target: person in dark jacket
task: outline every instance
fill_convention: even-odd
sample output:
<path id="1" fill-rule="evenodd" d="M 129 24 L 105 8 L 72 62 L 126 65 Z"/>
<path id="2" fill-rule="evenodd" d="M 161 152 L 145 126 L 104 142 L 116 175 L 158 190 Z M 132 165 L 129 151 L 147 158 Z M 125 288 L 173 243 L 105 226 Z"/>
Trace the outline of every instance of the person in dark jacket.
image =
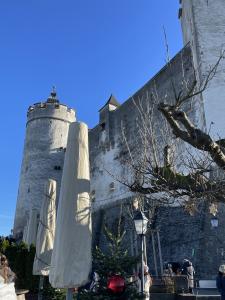
<path id="1" fill-rule="evenodd" d="M 219 271 L 217 276 L 216 281 L 217 288 L 219 292 L 221 295 L 221 300 L 225 300 L 225 265 L 221 265 L 219 268 Z"/>

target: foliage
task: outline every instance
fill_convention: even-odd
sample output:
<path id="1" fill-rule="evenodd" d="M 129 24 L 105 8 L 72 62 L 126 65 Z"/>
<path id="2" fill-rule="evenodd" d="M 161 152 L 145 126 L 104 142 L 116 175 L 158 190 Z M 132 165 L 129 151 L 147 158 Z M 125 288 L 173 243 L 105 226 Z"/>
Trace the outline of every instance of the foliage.
<path id="1" fill-rule="evenodd" d="M 9 266 L 16 275 L 16 280 L 15 285 L 17 289 L 28 289 L 29 291 L 36 292 L 38 289 L 39 276 L 32 276 L 33 263 L 35 254 L 35 247 L 31 244 L 29 251 L 27 245 L 22 242 L 16 244 L 14 240 L 2 237 L 0 240 L 0 252 L 5 254 L 9 262 Z"/>
<path id="2" fill-rule="evenodd" d="M 15 286 L 18 289 L 28 289 L 31 293 L 36 294 L 38 293 L 39 280 L 39 276 L 32 275 L 33 264 L 35 253 L 35 246 L 32 244 L 28 250 L 28 245 L 23 242 L 17 243 L 12 239 L 8 238 L 0 237 L 0 253 L 5 254 L 9 262 L 9 266 L 16 275 L 16 279 Z M 52 288 L 48 281 L 48 278 L 45 278 L 44 288 L 43 293 L 44 299 L 49 300 L 65 300 L 66 289 L 56 289 Z"/>
<path id="3" fill-rule="evenodd" d="M 48 277 L 46 277 L 44 281 L 44 283 L 43 298 L 46 300 L 64 300 L 66 297 L 66 289 L 56 289 L 51 286 L 48 280 Z"/>
<path id="4" fill-rule="evenodd" d="M 126 276 L 132 273 L 132 267 L 135 266 L 138 260 L 136 257 L 131 257 L 127 250 L 122 249 L 122 241 L 125 235 L 125 231 L 121 234 L 114 235 L 105 225 L 104 230 L 104 234 L 109 244 L 107 253 L 105 253 L 99 248 L 97 246 L 94 255 L 94 270 L 99 274 L 100 278 L 106 279 L 110 275 L 117 274 L 125 277 Z"/>
<path id="5" fill-rule="evenodd" d="M 128 299 L 142 299 L 139 294 L 135 285 L 127 283 L 125 291 L 120 295 L 115 295 L 111 293 L 107 288 L 107 284 L 108 278 L 112 275 L 117 274 L 123 276 L 126 280 L 130 277 L 132 273 L 132 269 L 138 262 L 139 258 L 130 256 L 127 250 L 123 249 L 122 244 L 125 235 L 125 231 L 121 233 L 119 229 L 116 235 L 105 226 L 104 229 L 104 234 L 109 243 L 108 244 L 108 249 L 104 251 L 97 247 L 93 255 L 93 267 L 95 272 L 97 272 L 100 278 L 99 282 L 99 286 L 96 292 L 92 291 L 88 291 L 82 290 L 79 294 L 78 300 L 82 300 L 89 299 L 98 300 L 119 299 L 123 300 Z"/>
<path id="6" fill-rule="evenodd" d="M 0 241 L 0 253 L 4 253 L 7 247 L 9 247 L 9 243 L 10 244 L 8 239 L 5 239 L 3 236 Z"/>

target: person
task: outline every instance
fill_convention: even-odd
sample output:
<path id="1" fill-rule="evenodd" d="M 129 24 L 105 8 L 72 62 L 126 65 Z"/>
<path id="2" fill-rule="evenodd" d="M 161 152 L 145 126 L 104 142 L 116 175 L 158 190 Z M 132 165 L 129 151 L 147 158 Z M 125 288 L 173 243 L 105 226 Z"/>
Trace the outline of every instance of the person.
<path id="1" fill-rule="evenodd" d="M 225 300 L 225 266 L 224 264 L 219 267 L 219 271 L 216 279 L 216 285 L 218 290 L 221 295 L 221 300 Z"/>
<path id="2" fill-rule="evenodd" d="M 186 275 L 187 276 L 188 284 L 189 293 L 193 294 L 194 282 L 194 277 L 195 271 L 191 261 L 187 259 L 184 259 L 183 262 L 181 273 L 182 275 Z"/>
<path id="3" fill-rule="evenodd" d="M 150 298 L 150 288 L 152 284 L 152 279 L 149 273 L 149 269 L 147 265 L 144 265 L 144 288 L 145 300 L 149 300 Z M 140 293 L 141 291 L 141 280 L 140 275 L 141 277 L 141 272 L 139 272 L 138 281 L 138 289 Z"/>
<path id="4" fill-rule="evenodd" d="M 15 291 L 14 283 L 15 275 L 11 270 L 9 267 L 8 262 L 8 261 L 5 255 L 1 255 L 0 262 L 0 299 L 9 300 L 16 300 L 17 298 Z"/>
<path id="5" fill-rule="evenodd" d="M 89 274 L 89 278 L 88 282 L 84 285 L 79 287 L 76 289 L 77 295 L 77 300 L 78 300 L 82 297 L 81 294 L 86 292 L 91 291 L 95 293 L 98 292 L 99 284 L 100 277 L 97 272 L 93 272 Z"/>
<path id="6" fill-rule="evenodd" d="M 170 263 L 165 263 L 165 268 L 164 269 L 163 276 L 167 276 L 172 277 L 176 274 L 173 272 L 172 264 Z"/>
<path id="7" fill-rule="evenodd" d="M 94 292 L 97 292 L 99 286 L 99 282 L 100 278 L 97 272 L 94 272 L 92 277 L 92 281 L 91 282 L 90 287 L 89 289 Z"/>

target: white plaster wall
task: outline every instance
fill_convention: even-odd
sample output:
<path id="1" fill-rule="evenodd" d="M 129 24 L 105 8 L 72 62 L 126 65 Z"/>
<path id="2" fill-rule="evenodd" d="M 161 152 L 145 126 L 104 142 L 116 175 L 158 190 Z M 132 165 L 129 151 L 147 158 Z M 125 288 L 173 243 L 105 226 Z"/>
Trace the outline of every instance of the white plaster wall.
<path id="1" fill-rule="evenodd" d="M 197 71 L 198 78 L 202 80 L 207 73 L 209 67 L 214 65 L 220 54 L 222 49 L 225 49 L 225 0 L 182 0 L 182 15 L 181 20 L 184 43 L 191 42 L 195 67 Z M 207 130 L 209 128 L 212 121 L 214 124 L 211 129 L 211 134 L 216 138 L 221 137 L 225 137 L 225 123 L 224 119 L 225 107 L 225 60 L 223 60 L 220 65 L 217 73 L 213 80 L 210 83 L 207 90 L 203 93 L 203 97 Z"/>
<path id="2" fill-rule="evenodd" d="M 93 210 L 96 210 L 106 205 L 115 203 L 122 199 L 133 196 L 133 193 L 130 192 L 127 187 L 120 183 L 116 178 L 120 179 L 128 179 L 130 175 L 125 165 L 121 164 L 118 158 L 116 159 L 114 158 L 118 157 L 119 148 L 116 144 L 115 148 L 105 152 L 99 151 L 99 154 L 95 157 L 95 161 L 92 163 L 91 167 L 95 166 L 95 171 L 90 173 L 92 174 L 91 179 L 91 194 L 94 189 L 95 193 L 95 201 L 93 201 Z M 113 181 L 115 189 L 113 190 L 110 189 L 110 185 Z M 110 174 L 116 176 L 114 178 Z"/>

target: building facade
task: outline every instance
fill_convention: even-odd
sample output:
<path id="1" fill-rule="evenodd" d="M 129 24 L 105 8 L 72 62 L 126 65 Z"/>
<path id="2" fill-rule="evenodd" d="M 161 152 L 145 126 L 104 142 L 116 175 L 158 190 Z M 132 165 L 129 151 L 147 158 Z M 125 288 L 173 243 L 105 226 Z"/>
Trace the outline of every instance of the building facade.
<path id="1" fill-rule="evenodd" d="M 192 51 L 193 59 L 197 77 L 200 82 L 204 80 L 208 73 L 210 68 L 214 66 L 222 53 L 224 57 L 225 43 L 224 35 L 225 31 L 225 2 L 222 0 L 211 1 L 213 0 L 181 0 L 179 13 L 182 29 L 184 45 L 190 43 Z M 223 113 L 225 109 L 225 103 L 223 95 L 225 94 L 225 60 L 222 59 L 218 67 L 215 75 L 210 82 L 207 89 L 202 93 L 202 100 L 204 103 L 204 109 L 206 124 L 208 129 L 211 128 L 211 134 L 217 139 L 225 136 L 225 128 L 223 125 Z"/>
<path id="2" fill-rule="evenodd" d="M 14 222 L 14 236 L 20 235 L 29 218 L 30 210 L 35 209 L 40 210 L 44 186 L 48 179 L 51 178 L 57 181 L 57 195 L 59 195 L 60 183 L 64 160 L 65 151 L 67 143 L 67 138 L 69 126 L 70 123 L 75 121 L 75 111 L 62 104 L 57 99 L 54 89 L 49 98 L 45 101 L 36 103 L 28 108 L 27 117 L 26 131 L 22 163 L 20 177 L 16 211 Z"/>
<path id="3" fill-rule="evenodd" d="M 143 135 L 143 119 L 151 113 L 151 121 L 147 120 L 150 139 L 147 146 L 150 156 L 157 153 L 159 162 L 163 162 L 163 150 L 166 145 L 176 144 L 177 165 L 179 169 L 182 164 L 179 158 L 184 151 L 184 144 L 180 141 L 175 140 L 170 128 L 157 108 L 158 104 L 162 101 L 171 104 L 175 102 L 173 83 L 177 92 L 183 89 L 184 80 L 191 85 L 196 79 L 200 82 L 205 78 L 210 65 L 214 64 L 218 58 L 223 45 L 225 28 L 225 2 L 221 0 L 181 0 L 180 4 L 179 17 L 181 21 L 184 42 L 185 46 L 172 60 L 139 90 L 131 97 L 121 104 L 111 95 L 107 102 L 99 111 L 99 124 L 89 131 L 89 140 L 91 175 L 91 195 L 93 211 L 93 244 L 103 246 L 105 242 L 102 234 L 104 222 L 113 223 L 121 210 L 122 203 L 122 216 L 126 219 L 127 238 L 130 252 L 134 254 L 137 249 L 137 244 L 132 225 L 127 215 L 126 204 L 130 204 L 136 197 L 122 182 L 132 180 L 133 174 L 129 166 L 129 160 L 138 160 L 143 153 L 144 146 Z M 40 209 L 41 202 L 40 195 L 43 190 L 44 182 L 49 178 L 56 179 L 59 192 L 65 150 L 66 146 L 69 124 L 75 121 L 75 111 L 58 102 L 54 90 L 50 97 L 45 102 L 35 104 L 28 109 L 28 117 L 24 150 L 14 227 L 14 235 L 21 234 L 29 216 L 29 211 L 34 208 Z M 158 208 L 152 220 L 152 228 L 157 228 L 160 234 L 163 261 L 181 261 L 185 258 L 192 260 L 195 266 L 198 276 L 204 279 L 215 277 L 219 264 L 224 261 L 225 249 L 225 222 L 223 216 L 225 209 L 222 203 L 218 215 L 219 227 L 215 229 L 211 227 L 207 204 L 195 216 L 191 216 L 178 206 Z M 225 89 L 223 61 L 208 89 L 184 108 L 196 126 L 208 130 L 212 121 L 215 125 L 212 130 L 214 135 L 218 134 L 224 137 L 225 133 L 222 125 Z M 154 275 L 157 271 L 153 263 L 152 237 L 149 233 L 147 237 L 147 245 L 150 270 Z"/>

